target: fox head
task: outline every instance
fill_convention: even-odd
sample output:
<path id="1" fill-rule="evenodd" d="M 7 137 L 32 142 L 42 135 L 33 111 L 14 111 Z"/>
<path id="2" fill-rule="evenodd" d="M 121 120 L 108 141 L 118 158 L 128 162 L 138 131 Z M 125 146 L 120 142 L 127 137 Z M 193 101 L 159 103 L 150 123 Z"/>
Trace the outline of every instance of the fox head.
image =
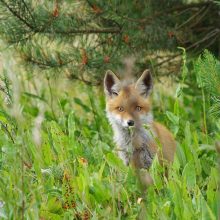
<path id="1" fill-rule="evenodd" d="M 120 80 L 112 71 L 108 70 L 106 73 L 104 80 L 104 88 L 107 100 L 106 107 L 107 115 L 111 123 L 119 125 L 127 129 L 130 126 L 139 126 L 149 123 L 150 118 L 152 117 L 150 113 L 150 103 L 148 98 L 153 86 L 152 78 L 151 74 L 149 70 L 145 70 L 139 79 L 134 83 L 129 84 L 125 84 L 125 82 Z"/>

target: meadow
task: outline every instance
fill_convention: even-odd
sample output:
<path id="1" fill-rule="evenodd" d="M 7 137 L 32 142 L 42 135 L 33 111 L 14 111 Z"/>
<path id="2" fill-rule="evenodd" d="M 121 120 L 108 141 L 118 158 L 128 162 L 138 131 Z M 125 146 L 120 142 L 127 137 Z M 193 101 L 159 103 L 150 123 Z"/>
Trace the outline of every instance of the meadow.
<path id="1" fill-rule="evenodd" d="M 220 119 L 210 113 L 211 100 L 208 92 L 200 84 L 197 75 L 202 67 L 202 61 L 196 63 L 189 69 L 184 62 L 181 69 L 182 76 L 180 82 L 166 77 L 155 81 L 152 97 L 154 118 L 167 126 L 174 133 L 177 143 L 177 150 L 174 163 L 170 169 L 168 179 L 163 175 L 164 171 L 156 157 L 150 170 L 150 172 L 155 184 L 149 187 L 145 196 L 142 191 L 140 185 L 131 167 L 126 167 L 118 157 L 112 138 L 113 134 L 105 114 L 105 100 L 103 88 L 86 85 L 77 81 L 69 81 L 63 76 L 56 76 L 52 78 L 39 74 L 35 76 L 25 72 L 17 65 L 2 56 L 3 67 L 1 72 L 0 113 L 0 219 L 39 219 L 43 220 L 76 219 L 136 219 L 145 208 L 145 219 L 177 219 L 186 220 L 193 219 L 214 220 L 218 218 L 219 198 L 218 156 L 215 146 L 216 141 L 220 140 Z M 186 82 L 188 78 L 192 79 L 190 84 Z"/>

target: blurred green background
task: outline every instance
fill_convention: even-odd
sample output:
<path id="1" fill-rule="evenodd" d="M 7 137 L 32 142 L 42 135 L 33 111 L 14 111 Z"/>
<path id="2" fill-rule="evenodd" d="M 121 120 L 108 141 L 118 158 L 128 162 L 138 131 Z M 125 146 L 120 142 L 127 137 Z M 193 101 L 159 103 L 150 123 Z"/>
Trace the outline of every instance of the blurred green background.
<path id="1" fill-rule="evenodd" d="M 219 40 L 220 36 L 219 17 L 219 1 L 85 1 L 70 1 L 0 0 L 0 215 L 0 219 L 138 219 L 209 219 L 219 219 L 219 159 L 218 155 L 220 135 L 220 83 Z M 105 72 L 109 68 L 123 77 L 132 70 L 133 77 L 140 76 L 144 69 L 150 68 L 154 78 L 154 87 L 152 96 L 154 119 L 164 124 L 174 133 L 177 143 L 177 150 L 174 163 L 170 170 L 171 175 L 167 178 L 163 175 L 164 170 L 155 159 L 150 169 L 155 184 L 150 187 L 146 195 L 142 192 L 133 170 L 129 167 L 124 166 L 114 149 L 111 128 L 105 116 L 105 100 L 102 83 Z"/>

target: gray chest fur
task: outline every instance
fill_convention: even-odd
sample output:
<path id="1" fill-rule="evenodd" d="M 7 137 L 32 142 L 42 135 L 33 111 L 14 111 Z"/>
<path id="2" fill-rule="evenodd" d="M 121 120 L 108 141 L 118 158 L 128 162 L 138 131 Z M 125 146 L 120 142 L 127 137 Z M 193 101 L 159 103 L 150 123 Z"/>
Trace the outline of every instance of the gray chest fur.
<path id="1" fill-rule="evenodd" d="M 117 149 L 119 157 L 123 160 L 126 165 L 128 165 L 132 159 L 133 161 L 134 159 L 136 167 L 141 168 L 149 168 L 152 163 L 153 157 L 153 156 L 149 149 L 148 144 L 151 138 L 152 138 L 150 132 L 143 128 L 136 129 L 135 127 L 131 132 L 128 128 L 126 128 L 112 124 L 113 129 L 114 133 L 114 140 L 118 147 Z"/>

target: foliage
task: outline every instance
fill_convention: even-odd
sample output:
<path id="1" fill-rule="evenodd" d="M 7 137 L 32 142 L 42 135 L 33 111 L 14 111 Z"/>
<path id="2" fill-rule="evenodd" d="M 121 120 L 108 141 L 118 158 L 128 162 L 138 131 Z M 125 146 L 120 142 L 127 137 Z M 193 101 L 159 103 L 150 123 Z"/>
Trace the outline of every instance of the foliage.
<path id="1" fill-rule="evenodd" d="M 89 84 L 97 84 L 101 83 L 105 69 L 117 69 L 121 64 L 121 57 L 131 54 L 137 57 L 137 68 L 136 73 L 140 72 L 147 67 L 151 67 L 158 74 L 164 75 L 165 74 L 178 73 L 180 60 L 179 59 L 180 54 L 176 49 L 178 45 L 184 47 L 193 54 L 201 52 L 204 48 L 208 48 L 215 53 L 219 52 L 218 39 L 220 35 L 219 24 L 219 9 L 217 4 L 213 1 L 185 1 L 181 0 L 157 1 L 153 0 L 145 1 L 96 1 L 98 0 L 64 1 L 56 0 L 52 1 L 20 0 L 0 0 L 0 36 L 4 41 L 5 47 L 14 47 L 20 55 L 20 60 L 24 62 L 29 71 L 37 74 L 44 69 L 44 74 L 51 75 L 55 73 L 64 73 L 68 78 L 80 80 Z"/>
<path id="2" fill-rule="evenodd" d="M 112 140 L 112 132 L 105 115 L 105 103 L 103 92 L 89 86 L 78 84 L 66 84 L 61 78 L 55 79 L 34 78 L 27 80 L 27 75 L 10 63 L 6 56 L 4 63 L 4 74 L 1 81 L 0 116 L 1 127 L 0 134 L 0 219 L 135 219 L 140 215 L 144 213 L 146 219 L 217 219 L 219 203 L 218 182 L 217 154 L 214 147 L 214 141 L 220 139 L 220 119 L 207 123 L 207 133 L 204 129 L 204 116 L 208 111 L 201 106 L 202 91 L 198 90 L 194 95 L 189 94 L 183 80 L 177 85 L 176 94 L 169 96 L 167 86 L 160 85 L 160 89 L 156 86 L 153 94 L 155 119 L 169 126 L 175 134 L 178 145 L 174 164 L 169 170 L 170 174 L 168 180 L 163 174 L 163 169 L 155 159 L 150 171 L 155 183 L 147 190 L 147 195 L 143 194 L 132 169 L 123 165 L 122 161 L 117 157 Z M 209 60 L 197 62 L 197 68 L 202 68 L 205 61 L 214 70 L 212 59 L 208 54 Z M 182 71 L 184 78 L 188 77 L 189 72 L 184 64 Z M 170 94 L 175 94 L 172 89 Z"/>
<path id="3" fill-rule="evenodd" d="M 195 65 L 196 65 L 196 72 L 197 70 L 199 84 L 211 97 L 211 101 L 213 102 L 210 110 L 211 114 L 219 118 L 220 114 L 220 63 L 211 53 L 206 50 L 201 58 L 201 56 L 200 56 Z"/>

